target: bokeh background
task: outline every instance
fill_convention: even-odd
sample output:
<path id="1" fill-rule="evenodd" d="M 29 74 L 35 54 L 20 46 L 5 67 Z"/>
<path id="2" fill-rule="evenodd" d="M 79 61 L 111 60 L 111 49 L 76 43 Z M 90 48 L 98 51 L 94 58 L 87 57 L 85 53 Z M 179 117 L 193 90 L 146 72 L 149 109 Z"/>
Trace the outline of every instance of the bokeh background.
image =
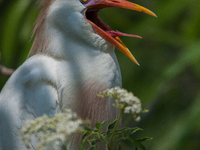
<path id="1" fill-rule="evenodd" d="M 146 136 L 153 137 L 153 140 L 145 142 L 144 144 L 148 150 L 200 150 L 200 0 L 133 0 L 129 0 L 148 8 L 157 14 L 158 18 L 151 17 L 145 14 L 129 10 L 118 8 L 108 8 L 100 11 L 100 16 L 112 29 L 127 33 L 140 35 L 144 39 L 140 39 L 125 37 L 120 37 L 131 51 L 140 63 L 140 67 L 136 65 L 124 55 L 116 49 L 123 78 L 123 87 L 132 92 L 142 100 L 143 108 L 149 109 L 148 113 L 142 115 L 142 120 L 137 123 L 132 122 L 132 118 L 127 117 L 123 120 L 125 124 L 130 124 L 141 127 L 145 130 L 137 134 L 137 138 Z M 15 69 L 21 65 L 26 59 L 32 43 L 31 36 L 33 27 L 39 10 L 36 4 L 36 0 L 0 0 L 0 51 L 2 55 L 1 62 L 7 67 Z M 0 74 L 0 91 L 8 78 Z M 133 149 L 130 145 L 129 149 Z"/>

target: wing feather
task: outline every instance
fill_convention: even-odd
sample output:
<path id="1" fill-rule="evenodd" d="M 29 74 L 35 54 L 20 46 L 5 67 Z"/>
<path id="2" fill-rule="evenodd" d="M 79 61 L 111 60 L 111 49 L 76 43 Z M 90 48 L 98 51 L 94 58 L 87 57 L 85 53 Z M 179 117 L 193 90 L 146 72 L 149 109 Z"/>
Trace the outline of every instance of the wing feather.
<path id="1" fill-rule="evenodd" d="M 0 95 L 0 150 L 28 150 L 23 145 L 19 136 L 19 130 L 22 126 L 25 120 L 31 120 L 44 114 L 53 115 L 59 111 L 57 86 L 55 81 L 56 77 L 56 63 L 57 62 L 46 56 L 32 56 L 35 58 L 29 58 L 24 64 L 18 68 L 8 81 L 2 91 Z M 34 146 L 30 149 L 34 149 L 35 144 L 31 144 Z"/>

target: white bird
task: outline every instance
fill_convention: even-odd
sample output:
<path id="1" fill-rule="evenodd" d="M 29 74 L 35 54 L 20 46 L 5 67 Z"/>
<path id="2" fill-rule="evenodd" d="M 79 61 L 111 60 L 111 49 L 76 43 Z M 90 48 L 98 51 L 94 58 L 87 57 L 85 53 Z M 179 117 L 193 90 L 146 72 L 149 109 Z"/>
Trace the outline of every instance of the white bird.
<path id="1" fill-rule="evenodd" d="M 41 0 L 42 7 L 34 28 L 35 36 L 33 44 L 29 54 L 30 57 L 16 70 L 7 82 L 1 92 L 0 97 L 0 150 L 27 150 L 20 139 L 19 130 L 22 126 L 25 120 L 30 119 L 34 119 L 44 114 L 53 115 L 67 108 L 71 109 L 84 119 L 88 118 L 93 124 L 97 121 L 101 122 L 105 120 L 111 121 L 115 119 L 118 113 L 114 107 L 112 107 L 113 99 L 108 99 L 104 100 L 96 96 L 100 91 L 117 86 L 121 86 L 121 75 L 120 70 L 116 56 L 114 52 L 114 46 L 125 54 L 138 65 L 136 60 L 125 45 L 121 41 L 118 36 L 134 36 L 111 30 L 111 28 L 101 21 L 98 15 L 99 10 L 106 7 L 120 7 L 143 12 L 155 16 L 155 14 L 149 10 L 136 4 L 123 0 Z M 78 149 L 79 139 L 72 137 L 68 147 L 70 150 L 74 150 Z M 31 149 L 36 149 L 36 144 L 34 138 L 30 145 Z"/>

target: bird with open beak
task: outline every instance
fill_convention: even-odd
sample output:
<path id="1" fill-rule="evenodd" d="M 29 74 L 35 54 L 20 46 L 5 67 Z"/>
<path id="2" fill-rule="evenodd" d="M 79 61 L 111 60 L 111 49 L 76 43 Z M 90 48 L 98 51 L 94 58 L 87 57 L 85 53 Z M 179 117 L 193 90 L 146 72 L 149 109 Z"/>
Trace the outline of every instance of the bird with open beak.
<path id="1" fill-rule="evenodd" d="M 19 134 L 19 130 L 22 126 L 25 120 L 37 118 L 44 114 L 53 115 L 68 108 L 77 113 L 83 119 L 89 118 L 93 127 L 96 121 L 101 122 L 105 120 L 113 121 L 118 115 L 118 111 L 112 106 L 114 99 L 96 97 L 100 91 L 117 86 L 122 86 L 120 69 L 118 63 L 114 50 L 114 46 L 138 65 L 137 61 L 119 37 L 120 36 L 140 37 L 139 36 L 126 34 L 118 31 L 114 31 L 99 18 L 98 14 L 99 10 L 108 7 L 119 7 L 143 12 L 151 15 L 156 16 L 153 12 L 143 7 L 125 0 L 39 0 L 42 7 L 35 25 L 34 32 L 35 37 L 29 54 L 29 58 L 15 71 L 5 85 L 0 95 L 0 150 L 19 150 L 36 149 L 37 142 L 37 138 L 33 137 L 32 142 L 30 142 L 30 148 L 26 148 L 21 141 Z M 71 136 L 68 141 L 67 145 L 69 150 L 77 150 L 81 140 L 81 136 Z M 104 145 L 100 145 L 99 149 L 104 149 Z"/>

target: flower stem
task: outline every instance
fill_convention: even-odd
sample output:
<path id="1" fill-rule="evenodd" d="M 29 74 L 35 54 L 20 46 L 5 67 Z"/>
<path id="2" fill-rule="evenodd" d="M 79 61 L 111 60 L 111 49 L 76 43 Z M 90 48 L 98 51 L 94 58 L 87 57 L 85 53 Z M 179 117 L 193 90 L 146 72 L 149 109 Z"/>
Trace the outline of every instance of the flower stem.
<path id="1" fill-rule="evenodd" d="M 108 146 L 110 149 L 114 149 L 112 148 L 115 146 L 114 142 L 115 144 L 114 140 L 115 142 L 115 136 L 114 138 L 115 132 L 119 124 L 123 114 L 123 110 L 122 109 L 118 117 L 112 132 L 112 134 L 109 141 Z"/>

